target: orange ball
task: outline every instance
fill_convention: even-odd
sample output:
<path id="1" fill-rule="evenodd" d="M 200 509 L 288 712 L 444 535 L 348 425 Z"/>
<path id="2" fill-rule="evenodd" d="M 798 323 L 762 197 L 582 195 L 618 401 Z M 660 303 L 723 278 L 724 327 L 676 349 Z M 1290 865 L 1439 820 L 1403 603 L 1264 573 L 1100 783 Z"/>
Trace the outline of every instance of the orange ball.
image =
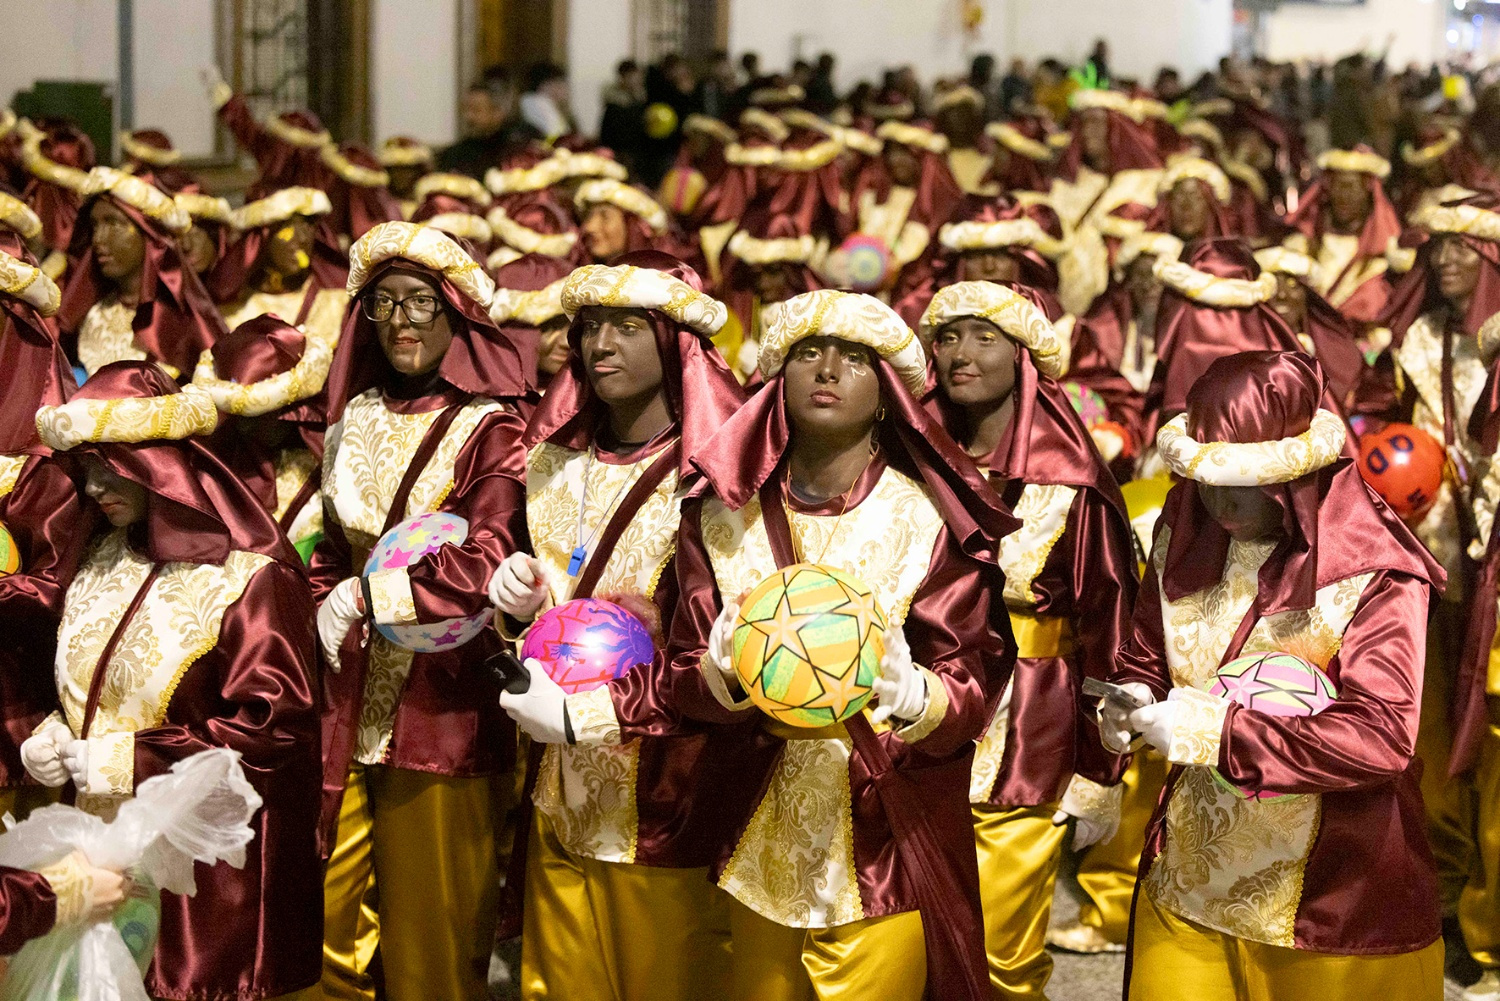
<path id="1" fill-rule="evenodd" d="M 1431 435 L 1412 425 L 1395 423 L 1360 437 L 1359 469 L 1364 479 L 1404 521 L 1413 522 L 1420 520 L 1435 502 L 1443 477 L 1446 458 L 1442 447 Z"/>

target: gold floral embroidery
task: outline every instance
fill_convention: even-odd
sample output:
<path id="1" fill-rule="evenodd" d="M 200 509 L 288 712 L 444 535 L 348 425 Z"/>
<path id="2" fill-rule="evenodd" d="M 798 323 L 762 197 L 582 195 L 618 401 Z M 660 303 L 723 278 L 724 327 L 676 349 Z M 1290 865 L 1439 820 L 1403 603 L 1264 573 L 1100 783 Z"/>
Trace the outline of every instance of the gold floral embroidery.
<path id="1" fill-rule="evenodd" d="M 417 616 L 409 579 L 406 569 L 393 567 L 373 572 L 367 578 L 371 601 L 370 615 L 377 624 L 403 626 L 416 624 Z"/>
<path id="2" fill-rule="evenodd" d="M 1059 484 L 1026 484 L 1014 509 L 1015 516 L 1022 521 L 1022 527 L 1001 540 L 999 563 L 1005 575 L 1004 598 L 1010 607 L 1034 608 L 1038 600 L 1031 586 L 1043 568 L 1051 551 L 1066 529 L 1067 517 L 1078 491 L 1075 487 Z"/>
<path id="3" fill-rule="evenodd" d="M 79 327 L 77 346 L 79 360 L 88 376 L 109 363 L 124 360 L 147 360 L 150 355 L 137 344 L 132 324 L 137 309 L 121 304 L 112 294 L 91 307 Z"/>
<path id="4" fill-rule="evenodd" d="M 23 453 L 19 455 L 0 455 L 0 497 L 4 497 L 12 492 L 29 457 Z"/>
<path id="5" fill-rule="evenodd" d="M 92 892 L 92 880 L 79 853 L 71 853 L 57 862 L 36 871 L 46 880 L 56 899 L 55 916 L 55 927 L 67 927 L 81 923 L 89 911 Z"/>
<path id="6" fill-rule="evenodd" d="M 289 507 L 317 468 L 318 460 L 309 449 L 283 449 L 276 459 L 276 483 L 277 505 L 273 515 L 279 523 L 286 515 Z M 323 507 L 321 490 L 315 490 L 300 511 L 295 515 L 287 535 L 294 544 L 323 532 Z"/>
<path id="7" fill-rule="evenodd" d="M 88 772 L 86 786 L 82 791 L 92 795 L 127 797 L 134 793 L 134 732 L 110 733 L 100 737 L 90 737 L 88 741 Z"/>
<path id="8" fill-rule="evenodd" d="M 1196 689 L 1184 688 L 1177 690 L 1179 708 L 1174 722 L 1166 755 L 1170 763 L 1183 765 L 1215 766 L 1218 762 L 1223 723 L 1228 710 L 1229 700 Z"/>
<path id="9" fill-rule="evenodd" d="M 971 769 L 970 803 L 985 804 L 992 794 L 1003 761 L 1008 735 L 1009 709 L 1013 688 L 1014 678 L 1008 680 L 1001 700 L 987 729 L 978 741 Z"/>

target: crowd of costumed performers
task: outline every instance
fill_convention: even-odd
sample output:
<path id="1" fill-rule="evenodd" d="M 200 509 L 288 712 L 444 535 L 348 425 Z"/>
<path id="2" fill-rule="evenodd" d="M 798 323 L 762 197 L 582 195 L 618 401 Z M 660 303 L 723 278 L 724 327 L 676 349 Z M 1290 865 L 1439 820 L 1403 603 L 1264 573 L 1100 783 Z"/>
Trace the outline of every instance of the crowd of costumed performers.
<path id="1" fill-rule="evenodd" d="M 1298 129 L 1249 88 L 1183 101 L 1090 77 L 1058 108 L 1019 103 L 985 127 L 985 95 L 963 84 L 939 90 L 926 118 L 897 90 L 829 111 L 780 78 L 749 89 L 733 118 L 687 115 L 655 188 L 587 136 L 516 133 L 473 173 L 453 173 L 416 138 L 341 144 L 306 110 L 263 118 L 210 72 L 217 114 L 258 174 L 232 201 L 209 192 L 160 130 L 124 133 L 117 168 L 62 119 L 0 121 L 0 615 L 0 810 L 20 823 L 0 837 L 0 996 L 59 1001 L 102 981 L 101 955 L 126 956 L 122 999 L 483 1001 L 497 945 L 520 938 L 514 986 L 526 1001 L 785 1001 L 1045 999 L 1056 951 L 1125 953 L 1124 999 L 1439 1001 L 1455 956 L 1473 960 L 1467 1001 L 1500 1000 L 1500 194 L 1453 100 L 1435 106 L 1394 163 L 1363 144 L 1307 157 Z M 1053 916 L 1054 893 L 1076 871 L 1079 915 Z"/>

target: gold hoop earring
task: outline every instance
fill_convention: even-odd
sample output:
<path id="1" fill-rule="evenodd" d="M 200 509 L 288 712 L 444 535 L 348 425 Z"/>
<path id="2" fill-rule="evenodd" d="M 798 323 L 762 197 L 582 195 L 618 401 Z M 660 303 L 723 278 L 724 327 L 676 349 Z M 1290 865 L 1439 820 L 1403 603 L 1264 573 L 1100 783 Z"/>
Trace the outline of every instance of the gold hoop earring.
<path id="1" fill-rule="evenodd" d="M 875 420 L 878 422 L 884 420 L 886 415 L 885 408 L 883 404 L 878 404 L 875 414 Z"/>

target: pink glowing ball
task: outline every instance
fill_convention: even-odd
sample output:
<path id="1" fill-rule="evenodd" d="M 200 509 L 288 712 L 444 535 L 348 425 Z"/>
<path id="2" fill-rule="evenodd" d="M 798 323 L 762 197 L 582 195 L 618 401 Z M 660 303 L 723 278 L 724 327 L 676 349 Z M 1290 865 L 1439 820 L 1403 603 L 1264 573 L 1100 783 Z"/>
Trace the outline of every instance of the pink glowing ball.
<path id="1" fill-rule="evenodd" d="M 548 675 L 568 694 L 593 690 L 626 673 L 638 664 L 651 662 L 654 655 L 654 644 L 646 627 L 636 616 L 620 605 L 599 599 L 588 598 L 568 601 L 541 614 L 527 632 L 521 651 L 523 660 L 534 658 L 541 662 Z"/>

